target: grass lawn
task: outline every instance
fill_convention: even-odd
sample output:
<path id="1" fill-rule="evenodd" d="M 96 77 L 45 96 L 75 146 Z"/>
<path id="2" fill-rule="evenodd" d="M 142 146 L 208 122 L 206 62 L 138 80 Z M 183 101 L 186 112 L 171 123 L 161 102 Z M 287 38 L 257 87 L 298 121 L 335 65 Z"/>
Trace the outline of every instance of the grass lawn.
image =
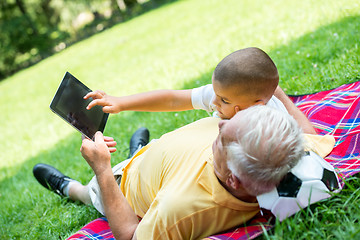
<path id="1" fill-rule="evenodd" d="M 28 69 L 22 71 L 0 83 L 0 131 L 2 138 L 0 146 L 0 239 L 63 239 L 75 232 L 88 222 L 100 216 L 93 207 L 71 202 L 47 191 L 38 184 L 32 174 L 32 167 L 37 163 L 41 162 L 53 165 L 70 176 L 86 183 L 92 178 L 92 171 L 82 158 L 79 150 L 81 143 L 80 135 L 49 110 L 49 105 L 64 73 L 68 70 L 92 89 L 102 89 L 113 95 L 122 95 L 162 88 L 182 89 L 196 87 L 210 82 L 212 72 L 217 63 L 232 51 L 251 46 L 257 46 L 268 52 L 278 67 L 281 79 L 280 84 L 288 94 L 303 94 L 333 88 L 342 84 L 360 80 L 360 3 L 356 0 L 285 1 L 255 0 L 190 0 L 173 2 L 76 44 Z M 360 217 L 359 197 L 359 178 L 353 178 L 342 193 L 277 225 L 272 231 L 264 235 L 262 239 L 358 239 L 360 235 L 358 224 Z M 113 155 L 112 163 L 116 164 L 127 156 L 128 142 L 132 133 L 142 125 L 150 129 L 151 138 L 157 138 L 162 134 L 208 115 L 200 110 L 178 113 L 142 113 L 126 112 L 111 116 L 105 131 L 106 135 L 114 136 L 118 143 L 118 152 Z"/>

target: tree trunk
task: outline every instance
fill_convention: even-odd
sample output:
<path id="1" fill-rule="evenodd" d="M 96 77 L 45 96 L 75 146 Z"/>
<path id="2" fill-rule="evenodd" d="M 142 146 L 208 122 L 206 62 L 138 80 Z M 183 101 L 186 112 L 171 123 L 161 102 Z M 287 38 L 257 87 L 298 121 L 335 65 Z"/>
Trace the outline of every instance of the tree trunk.
<path id="1" fill-rule="evenodd" d="M 16 4 L 23 15 L 27 20 L 30 26 L 33 31 L 33 32 L 34 35 L 38 35 L 38 32 L 36 27 L 31 19 L 27 13 L 27 11 L 24 3 L 23 0 L 16 0 Z"/>
<path id="2" fill-rule="evenodd" d="M 126 5 L 124 1 L 125 0 L 116 0 L 116 2 L 121 12 L 125 11 L 126 9 Z"/>

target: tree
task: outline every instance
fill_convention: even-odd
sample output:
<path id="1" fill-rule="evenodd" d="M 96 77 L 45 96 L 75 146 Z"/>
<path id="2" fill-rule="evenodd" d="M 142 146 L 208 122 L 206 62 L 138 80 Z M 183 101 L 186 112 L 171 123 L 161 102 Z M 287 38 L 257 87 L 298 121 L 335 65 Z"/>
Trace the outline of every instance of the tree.
<path id="1" fill-rule="evenodd" d="M 57 28 L 57 21 L 55 11 L 51 10 L 50 3 L 51 0 L 42 0 L 36 1 L 31 4 L 27 4 L 22 0 L 17 0 L 13 1 L 9 0 L 0 0 L 0 27 L 1 31 L 0 40 L 0 47 L 1 51 L 0 58 L 0 79 L 5 77 L 14 72 L 20 68 L 28 66 L 32 61 L 36 61 L 46 56 L 53 46 L 54 42 L 50 35 L 53 30 Z"/>

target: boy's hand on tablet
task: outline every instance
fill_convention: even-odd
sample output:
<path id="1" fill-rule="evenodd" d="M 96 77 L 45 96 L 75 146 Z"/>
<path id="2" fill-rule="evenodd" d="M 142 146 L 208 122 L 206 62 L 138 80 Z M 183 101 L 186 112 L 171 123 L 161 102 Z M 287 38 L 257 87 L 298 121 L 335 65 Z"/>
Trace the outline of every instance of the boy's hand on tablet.
<path id="1" fill-rule="evenodd" d="M 89 104 L 87 107 L 87 110 L 89 110 L 93 107 L 97 105 L 102 106 L 103 108 L 103 112 L 108 113 L 116 113 L 120 112 L 120 110 L 117 104 L 117 97 L 114 97 L 106 94 L 104 91 L 100 90 L 96 90 L 96 91 L 88 93 L 88 94 L 84 96 L 84 99 L 88 99 L 91 98 L 93 99 Z"/>

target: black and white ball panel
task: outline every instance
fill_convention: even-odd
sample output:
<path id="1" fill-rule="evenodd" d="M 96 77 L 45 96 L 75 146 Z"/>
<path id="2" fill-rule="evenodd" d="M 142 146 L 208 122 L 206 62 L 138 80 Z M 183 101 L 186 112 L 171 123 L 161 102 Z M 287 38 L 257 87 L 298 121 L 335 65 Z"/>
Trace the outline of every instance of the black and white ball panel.
<path id="1" fill-rule="evenodd" d="M 257 196 L 257 199 L 261 208 L 269 210 L 281 221 L 287 217 L 292 215 L 311 204 L 330 197 L 329 192 L 341 191 L 341 187 L 338 178 L 334 169 L 331 165 L 318 155 L 310 150 L 302 157 L 298 163 L 284 178 L 280 183 L 278 187 L 267 193 Z"/>

